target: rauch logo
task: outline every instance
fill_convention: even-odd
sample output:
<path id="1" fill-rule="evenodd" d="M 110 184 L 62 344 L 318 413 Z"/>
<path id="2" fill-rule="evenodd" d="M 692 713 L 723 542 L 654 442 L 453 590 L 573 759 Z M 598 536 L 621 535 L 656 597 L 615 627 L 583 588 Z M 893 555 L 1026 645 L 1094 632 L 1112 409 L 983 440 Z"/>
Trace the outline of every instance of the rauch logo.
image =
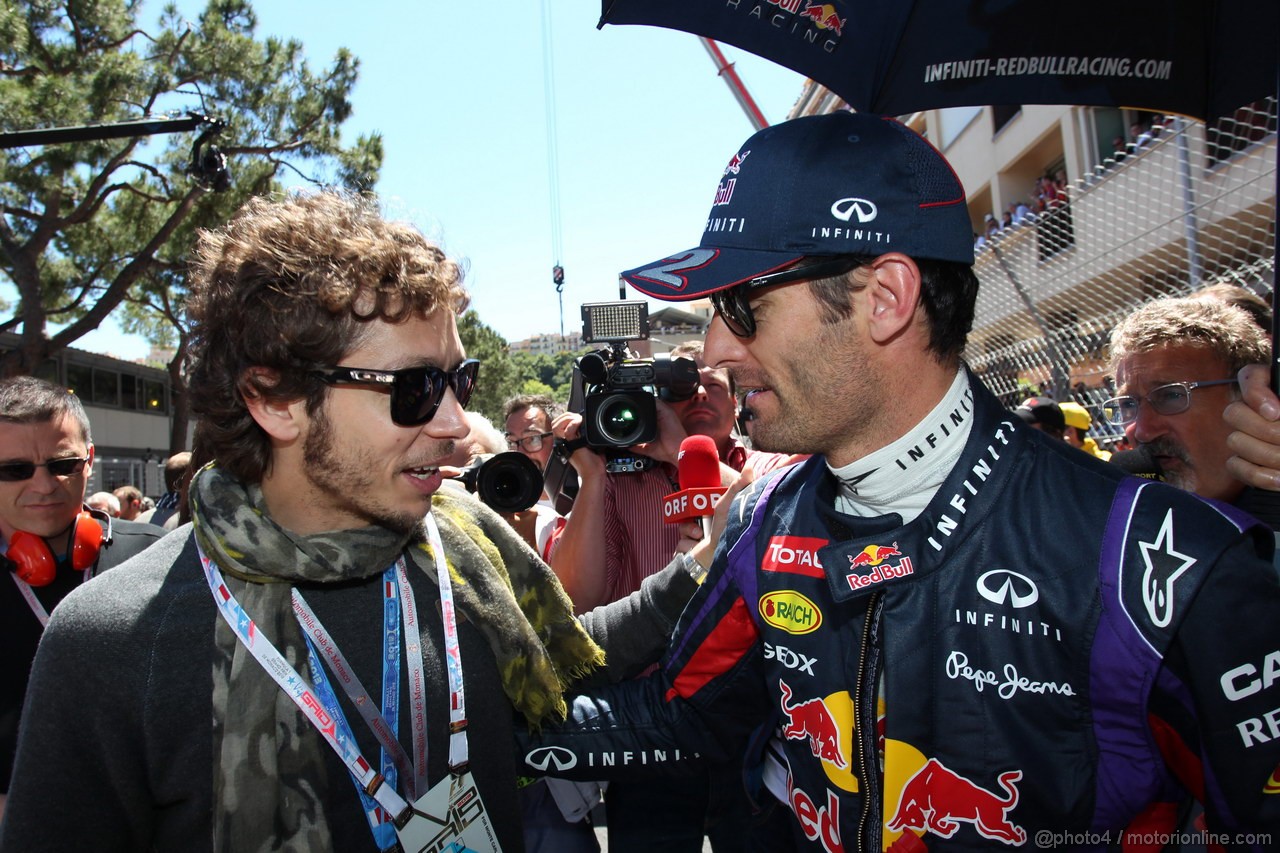
<path id="1" fill-rule="evenodd" d="M 822 613 L 813 602 L 803 595 L 793 590 L 770 592 L 759 599 L 759 611 L 765 622 L 771 626 L 793 634 L 801 635 L 810 633 L 818 628 L 822 622 Z"/>

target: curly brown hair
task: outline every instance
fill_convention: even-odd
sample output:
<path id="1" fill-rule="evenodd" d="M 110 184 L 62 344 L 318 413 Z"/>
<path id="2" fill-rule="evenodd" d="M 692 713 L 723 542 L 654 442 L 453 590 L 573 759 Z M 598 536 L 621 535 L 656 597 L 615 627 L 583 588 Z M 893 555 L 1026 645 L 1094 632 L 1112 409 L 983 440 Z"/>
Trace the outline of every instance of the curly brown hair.
<path id="1" fill-rule="evenodd" d="M 260 482 L 271 465 L 271 442 L 249 413 L 244 398 L 259 396 L 278 403 L 305 399 L 308 413 L 316 413 L 325 398 L 327 385 L 307 371 L 340 363 L 344 356 L 359 346 L 375 320 L 395 324 L 443 310 L 461 313 L 468 303 L 461 266 L 409 224 L 384 220 L 374 198 L 333 191 L 249 201 L 222 229 L 201 232 L 193 255 L 187 307 L 194 324 L 188 366 L 190 405 L 207 452 L 227 471 L 246 484 Z"/>

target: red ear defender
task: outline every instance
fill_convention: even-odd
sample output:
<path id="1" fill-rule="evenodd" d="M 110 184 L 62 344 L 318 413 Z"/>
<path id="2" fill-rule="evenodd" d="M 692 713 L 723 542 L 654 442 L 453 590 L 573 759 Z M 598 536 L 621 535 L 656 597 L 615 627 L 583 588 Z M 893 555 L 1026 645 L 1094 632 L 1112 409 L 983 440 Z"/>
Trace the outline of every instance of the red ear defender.
<path id="1" fill-rule="evenodd" d="M 56 575 L 57 561 L 45 540 L 40 536 L 24 531 L 16 531 L 10 540 L 6 556 L 18 578 L 34 588 L 51 584 Z M 71 565 L 77 570 L 86 571 L 95 565 L 102 547 L 108 539 L 108 535 L 89 512 L 80 512 L 73 522 L 69 535 L 69 546 L 68 551 Z"/>
<path id="2" fill-rule="evenodd" d="M 106 535 L 93 516 L 86 512 L 81 512 L 75 520 L 70 538 L 70 556 L 72 567 L 83 572 L 93 567 L 97 560 Z"/>
<path id="3" fill-rule="evenodd" d="M 19 579 L 31 586 L 36 587 L 48 585 L 53 581 L 56 574 L 56 561 L 46 542 L 39 536 L 23 531 L 16 531 L 11 538 L 5 557 L 14 564 L 13 570 Z"/>

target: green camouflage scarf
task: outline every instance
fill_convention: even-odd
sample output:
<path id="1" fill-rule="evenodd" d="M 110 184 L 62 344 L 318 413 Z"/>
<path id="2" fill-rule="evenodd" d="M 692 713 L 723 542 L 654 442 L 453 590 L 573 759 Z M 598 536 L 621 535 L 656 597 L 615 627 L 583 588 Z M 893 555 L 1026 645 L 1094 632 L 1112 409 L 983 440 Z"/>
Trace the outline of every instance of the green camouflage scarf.
<path id="1" fill-rule="evenodd" d="M 214 850 L 241 853 L 259 851 L 329 852 L 330 836 L 319 794 L 333 784 L 350 788 L 350 781 L 328 779 L 323 751 L 331 748 L 234 635 L 224 619 L 217 618 L 213 680 L 214 740 Z M 552 572 L 501 518 L 467 496 L 437 494 L 432 501 L 458 608 L 484 634 L 497 661 L 507 696 L 533 728 L 548 719 L 563 719 L 567 711 L 562 691 L 576 678 L 603 664 L 604 654 L 574 618 L 571 604 Z M 306 675 L 306 646 L 289 600 L 293 581 L 333 582 L 375 577 L 403 551 L 409 563 L 437 583 L 433 553 L 421 534 L 405 535 L 374 527 L 297 537 L 270 520 L 260 487 L 243 485 L 211 465 L 200 472 L 189 487 L 194 531 L 201 548 L 216 563 L 242 607 L 297 671 Z"/>

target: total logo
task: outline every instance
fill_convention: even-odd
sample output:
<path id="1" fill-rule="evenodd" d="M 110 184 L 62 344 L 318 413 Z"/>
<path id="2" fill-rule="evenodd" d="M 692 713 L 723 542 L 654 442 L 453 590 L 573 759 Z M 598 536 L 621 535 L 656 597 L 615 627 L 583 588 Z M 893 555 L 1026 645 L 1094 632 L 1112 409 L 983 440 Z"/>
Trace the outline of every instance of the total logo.
<path id="1" fill-rule="evenodd" d="M 829 544 L 829 540 L 820 538 L 789 536 L 775 536 L 770 539 L 761 563 L 761 571 L 798 574 L 809 577 L 822 578 L 826 575 L 817 552 Z"/>
<path id="2" fill-rule="evenodd" d="M 758 610 L 763 620 L 769 625 L 791 634 L 802 635 L 813 632 L 821 626 L 823 618 L 821 611 L 809 598 L 794 590 L 782 590 L 768 593 L 759 598 Z"/>
<path id="3" fill-rule="evenodd" d="M 1023 845 L 1027 839 L 1026 829 L 1010 821 L 1009 814 L 1019 803 L 1018 783 L 1022 780 L 1022 771 L 1016 769 L 999 773 L 994 780 L 1001 793 L 993 792 L 947 767 L 935 757 L 927 759 L 911 745 L 898 741 L 888 740 L 885 773 L 885 814 L 893 814 L 885 823 L 884 846 L 885 850 L 908 849 L 912 846 L 900 840 L 908 831 L 919 837 L 928 832 L 947 839 L 955 836 L 963 824 L 970 824 L 981 838 L 1015 846 Z M 911 773 L 902 783 L 903 771 Z"/>
<path id="4" fill-rule="evenodd" d="M 853 591 L 869 588 L 885 581 L 908 576 L 914 574 L 914 566 L 910 557 L 903 556 L 895 541 L 891 546 L 873 545 L 866 546 L 859 554 L 849 556 L 850 569 L 868 567 L 873 570 L 868 573 L 856 572 L 846 575 L 846 580 Z M 896 563 L 888 563 L 889 558 L 901 555 L 902 559 Z"/>
<path id="5" fill-rule="evenodd" d="M 792 687 L 783 679 L 779 679 L 779 705 L 782 712 L 782 721 L 777 731 L 779 737 L 785 741 L 799 741 L 806 745 L 810 754 L 820 761 L 828 780 L 839 789 L 853 793 L 859 792 L 859 783 L 852 760 L 856 739 L 854 707 L 849 691 L 841 691 L 821 697 L 795 701 Z"/>
<path id="6" fill-rule="evenodd" d="M 1036 603 L 1039 599 L 1038 587 L 1031 579 L 1019 573 L 1005 569 L 997 569 L 986 572 L 977 579 L 976 585 L 979 595 L 986 600 L 998 605 L 1008 605 L 1016 609 L 1026 608 Z"/>
<path id="7" fill-rule="evenodd" d="M 856 215 L 858 223 L 865 224 L 874 220 L 878 214 L 878 206 L 873 202 L 864 198 L 851 197 L 841 199 L 832 204 L 830 211 L 833 216 L 841 221 L 848 222 Z"/>

